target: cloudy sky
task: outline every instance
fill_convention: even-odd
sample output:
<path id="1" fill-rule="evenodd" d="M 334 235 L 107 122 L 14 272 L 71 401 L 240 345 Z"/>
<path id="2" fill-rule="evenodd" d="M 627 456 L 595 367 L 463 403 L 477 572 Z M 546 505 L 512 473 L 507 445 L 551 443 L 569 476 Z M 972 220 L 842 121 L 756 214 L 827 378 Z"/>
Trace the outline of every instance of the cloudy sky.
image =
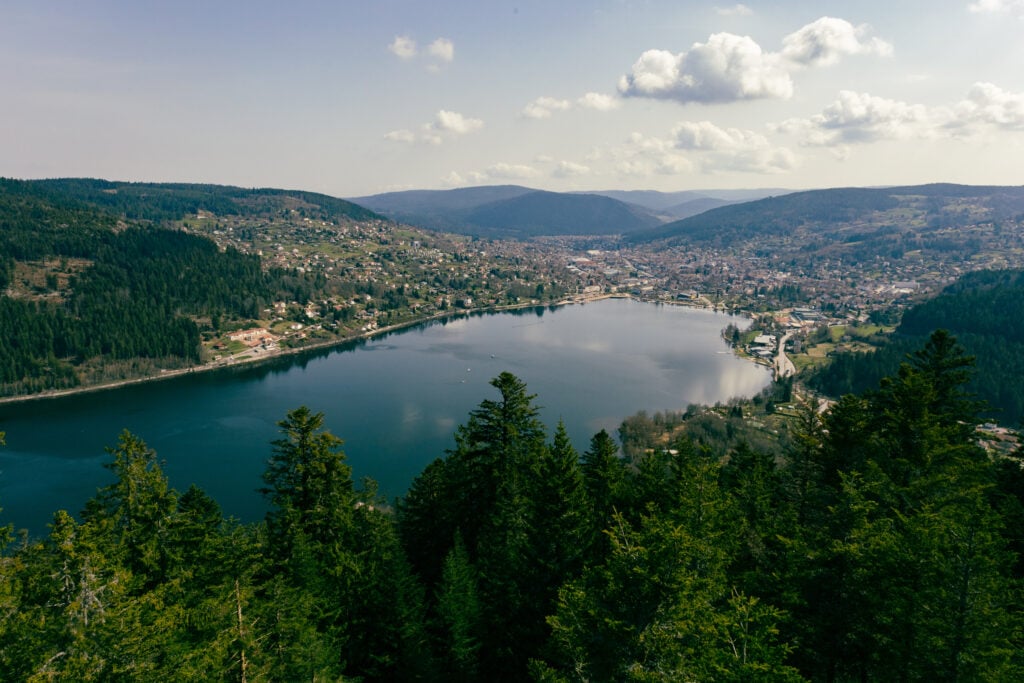
<path id="1" fill-rule="evenodd" d="M 3 0 L 0 9 L 0 176 L 23 178 L 83 176 L 125 180 L 202 182 L 307 189 L 344 197 L 403 189 L 513 183 L 554 190 L 617 189 L 805 188 L 925 183 L 1024 184 L 1024 0 L 694 2 L 690 0 L 513 0 L 508 2 L 451 0 Z"/>

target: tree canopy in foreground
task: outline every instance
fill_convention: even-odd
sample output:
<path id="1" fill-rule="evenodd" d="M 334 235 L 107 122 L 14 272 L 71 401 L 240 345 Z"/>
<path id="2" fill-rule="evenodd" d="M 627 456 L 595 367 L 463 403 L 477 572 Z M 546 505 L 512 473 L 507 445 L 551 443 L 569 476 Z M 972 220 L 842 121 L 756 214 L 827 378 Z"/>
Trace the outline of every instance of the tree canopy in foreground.
<path id="1" fill-rule="evenodd" d="M 270 507 L 264 522 L 246 525 L 225 518 L 217 503 L 195 486 L 182 493 L 171 488 L 152 449 L 127 431 L 109 451 L 112 481 L 77 516 L 58 510 L 46 538 L 14 540 L 11 526 L 0 529 L 0 668 L 6 679 L 36 681 L 152 680 L 579 681 L 978 681 L 1022 679 L 1021 526 L 1024 519 L 1024 481 L 1019 458 L 994 460 L 977 445 L 973 431 L 980 406 L 964 389 L 973 362 L 950 335 L 939 332 L 875 390 L 845 397 L 823 414 L 806 405 L 780 457 L 741 443 L 722 457 L 684 437 L 667 447 L 635 447 L 623 456 L 611 434 L 599 431 L 581 456 L 560 425 L 549 435 L 523 382 L 507 372 L 491 381 L 498 397 L 484 399 L 455 433 L 455 446 L 425 468 L 396 507 L 379 500 L 372 484 L 355 486 L 339 438 L 324 429 L 323 415 L 303 406 L 287 413 L 269 452 L 264 491 Z"/>

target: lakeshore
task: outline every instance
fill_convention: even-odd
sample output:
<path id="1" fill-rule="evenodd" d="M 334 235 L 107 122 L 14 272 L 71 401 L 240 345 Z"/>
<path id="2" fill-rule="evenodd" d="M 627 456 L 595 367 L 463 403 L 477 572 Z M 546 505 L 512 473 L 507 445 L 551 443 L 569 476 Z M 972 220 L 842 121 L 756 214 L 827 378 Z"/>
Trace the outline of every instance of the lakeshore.
<path id="1" fill-rule="evenodd" d="M 269 350 L 251 349 L 199 365 L 183 368 L 163 370 L 156 374 L 88 385 L 4 397 L 0 397 L 0 405 L 28 401 L 52 399 L 74 395 L 112 390 L 124 387 L 239 366 L 260 364 L 286 357 L 330 348 L 361 340 L 366 340 L 436 321 L 487 313 L 498 313 L 539 307 L 557 307 L 598 301 L 612 298 L 635 299 L 632 295 L 624 293 L 602 293 L 598 294 L 582 294 L 546 304 L 532 302 L 445 312 L 405 321 L 359 333 L 319 340 L 297 346 L 279 347 Z M 698 308 L 709 308 L 684 302 L 659 302 L 660 303 Z"/>
<path id="2" fill-rule="evenodd" d="M 453 445 L 453 433 L 482 400 L 494 397 L 490 380 L 506 370 L 521 378 L 540 399 L 541 418 L 550 429 L 563 420 L 573 443 L 582 449 L 601 428 L 613 435 L 625 418 L 638 412 L 681 411 L 691 404 L 709 405 L 759 393 L 771 380 L 768 369 L 732 354 L 722 343 L 720 329 L 729 322 L 742 325 L 741 319 L 687 306 L 656 306 L 624 297 L 553 308 L 548 306 L 462 316 L 378 334 L 370 341 L 255 363 L 240 363 L 222 373 L 197 372 L 164 382 L 138 382 L 117 390 L 75 394 L 44 401 L 24 401 L 0 406 L 0 430 L 7 431 L 7 445 L 0 450 L 0 500 L 4 518 L 43 534 L 53 511 L 61 507 L 73 513 L 110 480 L 107 450 L 126 429 L 158 453 L 173 486 L 183 491 L 194 483 L 219 501 L 229 513 L 247 521 L 261 518 L 267 505 L 258 491 L 272 440 L 279 438 L 278 421 L 301 404 L 325 415 L 325 427 L 346 441 L 343 448 L 356 480 L 372 476 L 385 499 L 404 493 L 412 478 Z"/>

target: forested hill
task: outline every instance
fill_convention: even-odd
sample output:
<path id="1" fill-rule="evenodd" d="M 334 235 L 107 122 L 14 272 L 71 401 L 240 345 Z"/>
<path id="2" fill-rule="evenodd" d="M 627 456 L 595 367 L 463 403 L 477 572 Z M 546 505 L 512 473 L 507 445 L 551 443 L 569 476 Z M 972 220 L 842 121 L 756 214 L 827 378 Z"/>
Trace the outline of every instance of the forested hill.
<path id="1" fill-rule="evenodd" d="M 971 354 L 976 356 L 976 372 L 968 387 L 995 409 L 993 419 L 1008 426 L 1017 426 L 1024 418 L 1024 271 L 978 271 L 965 275 L 934 298 L 908 309 L 904 314 L 900 325 L 886 346 L 870 353 L 847 353 L 836 355 L 830 364 L 814 372 L 807 380 L 811 386 L 833 396 L 864 391 L 876 387 L 881 378 L 895 373 L 908 352 L 917 347 L 930 332 L 936 329 L 946 329 L 955 335 Z"/>
<path id="2" fill-rule="evenodd" d="M 645 210 L 608 197 L 586 194 L 571 194 L 538 191 L 490 203 L 471 209 L 464 216 L 464 220 L 482 235 L 522 238 L 543 235 L 588 235 L 625 234 L 660 224 L 660 220 Z"/>
<path id="3" fill-rule="evenodd" d="M 717 682 L 1024 681 L 1023 563 L 1024 479 L 1018 458 L 992 459 L 976 442 L 974 404 L 962 389 L 970 366 L 951 337 L 936 333 L 880 392 L 844 399 L 823 415 L 811 404 L 799 410 L 774 452 L 739 443 L 722 457 L 680 432 L 668 443 L 632 437 L 628 456 L 603 429 L 580 455 L 561 424 L 549 434 L 523 381 L 506 372 L 491 381 L 498 394 L 483 400 L 456 431 L 455 448 L 428 465 L 396 508 L 377 498 L 371 481 L 357 489 L 338 437 L 324 430 L 324 416 L 303 406 L 287 413 L 268 452 L 264 491 L 270 509 L 260 524 L 242 525 L 225 517 L 217 503 L 197 488 L 172 490 L 155 453 L 137 436 L 124 432 L 108 456 L 111 479 L 78 515 L 56 510 L 47 537 L 12 543 L 12 526 L 0 527 L 0 667 L 9 681 L 384 681 L 537 683 L 713 681 Z"/>
<path id="4" fill-rule="evenodd" d="M 225 199 L 235 190 L 204 190 L 189 185 L 180 191 L 150 189 L 152 196 L 133 185 L 125 195 L 118 195 L 123 184 L 110 183 L 108 196 L 103 181 L 4 181 L 0 181 L 0 350 L 0 395 L 13 395 L 150 374 L 161 368 L 186 366 L 200 361 L 200 326 L 216 326 L 219 319 L 254 319 L 273 300 L 311 289 L 306 276 L 262 269 L 259 258 L 229 249 L 221 252 L 211 240 L 177 230 L 164 229 L 142 216 L 182 218 L 185 212 L 216 205 L 205 202 L 211 197 Z M 109 196 L 119 199 L 111 206 L 103 206 L 99 199 Z"/>
<path id="5" fill-rule="evenodd" d="M 155 221 L 176 220 L 203 211 L 218 215 L 270 215 L 293 209 L 312 219 L 331 220 L 346 218 L 357 221 L 380 220 L 381 216 L 366 208 L 345 200 L 317 193 L 276 189 L 254 189 L 206 184 L 134 183 L 79 178 L 21 181 L 0 179 L 0 185 L 6 193 L 34 196 L 59 206 L 83 205 L 111 212 L 119 217 Z"/>
<path id="6" fill-rule="evenodd" d="M 662 221 L 652 210 L 599 194 L 546 192 L 518 186 L 509 185 L 464 188 L 441 191 L 407 191 L 355 198 L 359 202 L 395 219 L 424 228 L 494 238 L 522 239 L 541 235 L 601 235 L 626 234 L 660 225 Z"/>
<path id="7" fill-rule="evenodd" d="M 1024 187 L 970 186 L 946 184 L 885 188 L 847 188 L 807 191 L 722 207 L 650 230 L 632 233 L 626 240 L 631 243 L 645 243 L 664 240 L 671 244 L 687 244 L 699 246 L 728 247 L 753 239 L 768 238 L 801 240 L 808 244 L 876 241 L 887 247 L 908 245 L 912 248 L 921 246 L 915 240 L 925 239 L 929 233 L 946 228 L 1001 220 L 1024 214 Z"/>

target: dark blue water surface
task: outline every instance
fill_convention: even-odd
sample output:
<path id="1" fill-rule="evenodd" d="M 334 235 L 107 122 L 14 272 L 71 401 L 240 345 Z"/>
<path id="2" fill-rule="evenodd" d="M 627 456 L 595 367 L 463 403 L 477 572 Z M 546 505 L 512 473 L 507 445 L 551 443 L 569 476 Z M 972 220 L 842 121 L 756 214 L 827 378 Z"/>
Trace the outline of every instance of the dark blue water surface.
<path id="1" fill-rule="evenodd" d="M 692 403 L 712 403 L 759 392 L 771 379 L 766 369 L 731 355 L 719 333 L 734 318 L 707 311 L 615 299 L 579 305 L 464 317 L 425 325 L 366 341 L 270 362 L 60 398 L 0 405 L 0 431 L 7 431 L 7 448 L 0 448 L 0 524 L 9 522 L 42 534 L 54 511 L 65 508 L 75 516 L 98 488 L 112 481 L 105 447 L 113 445 L 124 428 L 143 438 L 159 454 L 172 486 L 182 491 L 194 482 L 221 503 L 225 514 L 249 521 L 261 518 L 266 508 L 258 489 L 279 421 L 289 410 L 304 404 L 325 414 L 327 428 L 345 440 L 344 450 L 356 478 L 373 477 L 387 496 L 400 495 L 426 464 L 453 446 L 453 431 L 483 399 L 498 397 L 488 381 L 506 370 L 525 380 L 549 428 L 562 418 L 576 447 L 584 451 L 592 435 L 603 427 L 613 434 L 623 418 L 639 411 L 678 410 Z"/>

